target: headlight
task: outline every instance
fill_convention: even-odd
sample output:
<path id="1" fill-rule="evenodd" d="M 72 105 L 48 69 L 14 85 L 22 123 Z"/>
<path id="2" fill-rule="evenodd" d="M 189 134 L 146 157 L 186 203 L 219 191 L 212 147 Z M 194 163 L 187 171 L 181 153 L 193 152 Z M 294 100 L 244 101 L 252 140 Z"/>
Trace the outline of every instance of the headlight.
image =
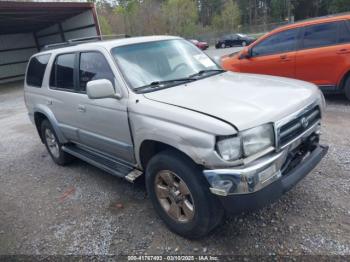
<path id="1" fill-rule="evenodd" d="M 219 139 L 216 145 L 217 146 L 217 150 L 220 155 L 223 159 L 227 161 L 236 160 L 240 158 L 241 156 L 241 141 L 240 137 L 236 136 L 235 137 L 231 137 L 219 138 Z"/>
<path id="2" fill-rule="evenodd" d="M 274 134 L 273 127 L 271 124 L 267 124 L 261 126 L 244 131 L 240 134 L 243 140 L 243 147 L 244 155 L 247 157 L 255 154 L 269 147 L 274 145 Z"/>
<path id="3" fill-rule="evenodd" d="M 237 160 L 243 156 L 248 157 L 264 150 L 274 145 L 274 130 L 272 124 L 266 124 L 261 126 L 240 132 L 238 136 L 226 137 L 222 137 L 218 139 L 216 146 L 217 151 L 224 160 L 229 161 Z"/>

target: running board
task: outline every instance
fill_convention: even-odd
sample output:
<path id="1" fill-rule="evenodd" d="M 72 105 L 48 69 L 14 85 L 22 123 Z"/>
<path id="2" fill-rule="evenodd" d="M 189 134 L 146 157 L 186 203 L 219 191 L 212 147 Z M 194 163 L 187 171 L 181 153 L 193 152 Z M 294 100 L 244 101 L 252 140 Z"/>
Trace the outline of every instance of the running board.
<path id="1" fill-rule="evenodd" d="M 133 167 L 121 162 L 91 151 L 90 150 L 86 150 L 82 148 L 75 145 L 66 145 L 62 146 L 62 150 L 84 161 L 105 171 L 113 175 L 120 177 L 126 178 L 129 182 L 133 182 L 138 176 L 132 175 L 129 179 L 127 176 L 133 173 L 138 174 L 136 171 L 141 172 L 133 168 Z M 136 177 L 133 179 L 131 178 Z"/>

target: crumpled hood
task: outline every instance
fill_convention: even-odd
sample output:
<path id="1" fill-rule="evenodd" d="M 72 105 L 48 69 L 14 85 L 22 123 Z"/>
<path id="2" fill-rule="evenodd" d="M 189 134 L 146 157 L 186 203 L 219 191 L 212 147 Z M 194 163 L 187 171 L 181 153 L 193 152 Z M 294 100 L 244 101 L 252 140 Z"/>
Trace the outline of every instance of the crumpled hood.
<path id="1" fill-rule="evenodd" d="M 178 86 L 145 94 L 146 98 L 203 113 L 223 120 L 230 123 L 240 130 L 246 129 L 263 124 L 277 121 L 314 102 L 320 98 L 319 90 L 315 85 L 302 81 L 279 77 L 260 75 L 227 72 L 215 76 L 206 78 L 183 85 Z"/>

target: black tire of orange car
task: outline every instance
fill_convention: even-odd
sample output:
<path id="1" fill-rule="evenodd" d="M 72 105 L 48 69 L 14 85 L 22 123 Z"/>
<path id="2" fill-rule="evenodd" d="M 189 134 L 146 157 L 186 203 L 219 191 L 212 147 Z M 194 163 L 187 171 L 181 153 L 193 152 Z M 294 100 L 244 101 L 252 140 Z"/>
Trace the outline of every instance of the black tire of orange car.
<path id="1" fill-rule="evenodd" d="M 209 190 L 209 185 L 204 176 L 200 168 L 189 158 L 176 151 L 169 150 L 161 152 L 152 158 L 146 168 L 146 183 L 147 191 L 152 202 L 154 209 L 170 230 L 186 238 L 193 239 L 201 238 L 207 235 L 215 229 L 218 225 L 222 223 L 225 213 L 220 202 Z M 181 222 L 177 221 L 168 214 L 162 205 L 156 191 L 156 178 L 158 173 L 164 170 L 168 170 L 176 174 L 180 179 L 184 181 L 190 193 L 193 200 L 194 213 L 192 218 L 186 222 Z"/>
<path id="2" fill-rule="evenodd" d="M 350 100 L 350 76 L 346 79 L 344 87 L 344 92 L 347 99 Z"/>
<path id="3" fill-rule="evenodd" d="M 41 133 L 43 140 L 48 152 L 55 163 L 63 166 L 68 164 L 71 163 L 74 158 L 73 156 L 67 153 L 62 150 L 62 145 L 59 141 L 55 132 L 51 124 L 48 120 L 43 120 L 41 124 Z M 48 138 L 49 139 L 47 134 L 49 134 L 52 136 L 52 140 L 54 140 L 57 144 L 57 154 L 53 153 L 52 149 L 49 148 L 53 146 L 53 141 L 48 141 Z"/>

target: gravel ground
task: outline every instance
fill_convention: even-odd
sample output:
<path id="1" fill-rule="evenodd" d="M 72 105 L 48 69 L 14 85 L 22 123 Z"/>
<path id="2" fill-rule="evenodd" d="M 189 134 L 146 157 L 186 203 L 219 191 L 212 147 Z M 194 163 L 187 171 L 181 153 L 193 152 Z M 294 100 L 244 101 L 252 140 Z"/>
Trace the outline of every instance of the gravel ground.
<path id="1" fill-rule="evenodd" d="M 229 255 L 350 255 L 350 104 L 341 96 L 328 97 L 328 106 L 324 122 L 322 142 L 330 145 L 329 153 L 319 166 L 292 190 L 275 203 L 257 212 L 228 218 L 222 226 L 207 238 L 197 241 L 189 241 L 170 232 L 156 215 L 141 183 L 132 184 L 103 172 L 79 160 L 67 167 L 60 167 L 54 164 L 27 117 L 21 87 L 17 86 L 0 86 L 0 254 L 53 255 L 57 254 L 96 255 L 117 254 L 121 255 L 140 254 L 196 254 Z"/>

